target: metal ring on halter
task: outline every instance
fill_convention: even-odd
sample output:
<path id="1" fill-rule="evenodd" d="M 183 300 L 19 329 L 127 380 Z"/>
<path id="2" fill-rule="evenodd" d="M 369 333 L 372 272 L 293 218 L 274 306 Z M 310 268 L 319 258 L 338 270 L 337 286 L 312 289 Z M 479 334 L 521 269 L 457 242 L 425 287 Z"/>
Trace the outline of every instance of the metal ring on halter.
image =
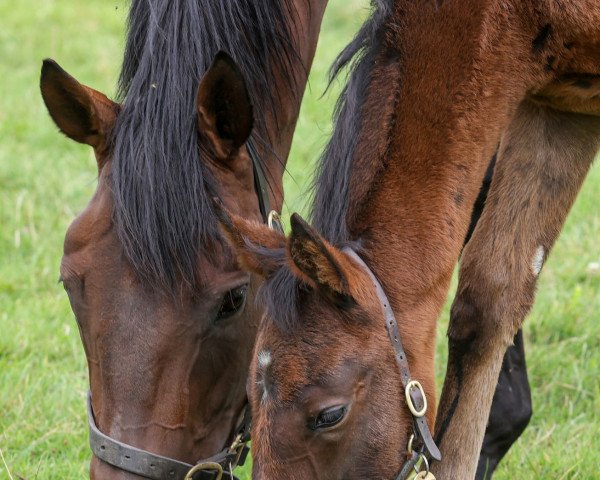
<path id="1" fill-rule="evenodd" d="M 241 433 L 237 435 L 232 444 L 229 448 L 229 453 L 237 453 L 233 464 L 237 467 L 242 454 L 244 450 L 243 446 L 244 447 L 247 443 L 242 440 L 243 435 Z M 230 472 L 234 471 L 231 467 L 231 461 L 230 463 Z"/>
<path id="2" fill-rule="evenodd" d="M 405 391 L 405 395 L 407 404 L 409 409 L 414 417 L 419 418 L 424 416 L 427 410 L 427 401 L 426 396 L 424 390 L 422 386 L 419 382 L 415 380 L 411 380 L 406 386 Z M 410 394 L 412 388 L 417 388 L 420 392 L 422 396 L 423 400 L 423 406 L 419 411 L 415 406 L 411 397 Z"/>
<path id="3" fill-rule="evenodd" d="M 408 442 L 407 448 L 407 452 L 410 454 L 412 454 L 413 450 L 413 443 L 415 436 L 416 435 L 412 434 L 411 435 Z"/>
<path id="4" fill-rule="evenodd" d="M 277 211 L 273 210 L 271 210 L 268 215 L 268 218 L 267 223 L 269 228 L 273 230 L 280 231 L 278 232 L 283 233 L 283 226 L 281 221 L 280 216 Z"/>
<path id="5" fill-rule="evenodd" d="M 193 480 L 193 475 L 199 471 L 207 470 L 208 471 L 215 471 L 218 473 L 214 480 L 221 480 L 223 473 L 223 467 L 219 463 L 213 462 L 204 462 L 196 465 L 189 470 L 184 479 L 185 480 Z"/>
<path id="6" fill-rule="evenodd" d="M 426 457 L 423 453 L 420 453 L 419 455 L 423 461 L 423 462 L 425 465 L 425 473 L 427 476 L 430 472 L 430 469 L 428 461 Z M 417 467 L 416 463 L 413 468 L 415 472 L 415 473 L 419 474 L 420 472 L 420 468 L 417 468 Z"/>

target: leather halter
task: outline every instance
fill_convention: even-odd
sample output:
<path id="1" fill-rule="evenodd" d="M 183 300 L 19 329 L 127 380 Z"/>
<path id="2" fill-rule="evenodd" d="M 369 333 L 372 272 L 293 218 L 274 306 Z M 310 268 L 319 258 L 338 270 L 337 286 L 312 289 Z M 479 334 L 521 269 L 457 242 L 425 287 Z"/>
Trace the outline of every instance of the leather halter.
<path id="1" fill-rule="evenodd" d="M 427 409 L 427 403 L 424 391 L 419 382 L 412 379 L 406 353 L 403 347 L 397 321 L 389 301 L 381 284 L 372 271 L 357 253 L 348 246 L 342 250 L 348 255 L 366 271 L 375 287 L 384 315 L 385 323 L 389 338 L 394 349 L 396 362 L 399 369 L 401 381 L 405 395 L 405 401 L 413 420 L 413 436 L 409 442 L 408 453 L 409 457 L 402 467 L 395 480 L 405 480 L 420 458 L 425 455 L 437 461 L 441 460 L 441 454 L 433 439 L 424 415 Z M 421 444 L 420 448 L 412 449 L 417 443 Z"/>
<path id="2" fill-rule="evenodd" d="M 209 458 L 200 460 L 194 465 L 159 455 L 137 448 L 114 439 L 103 433 L 97 427 L 91 401 L 91 391 L 88 391 L 87 406 L 90 446 L 92 451 L 97 458 L 114 467 L 149 479 L 158 480 L 170 479 L 177 480 L 205 480 L 238 479 L 232 475 L 232 471 L 235 467 L 243 465 L 249 452 L 250 428 L 251 421 L 250 408 L 247 402 L 244 407 L 243 418 L 235 433 L 233 443 L 217 454 Z M 255 189 L 262 218 L 265 223 L 270 222 L 270 203 L 268 189 L 268 184 L 262 162 L 252 139 L 248 139 L 246 146 L 252 162 Z"/>
<path id="3" fill-rule="evenodd" d="M 247 407 L 241 424 L 236 431 L 233 443 L 214 456 L 207 459 L 200 460 L 194 465 L 159 455 L 137 448 L 116 440 L 101 432 L 97 427 L 91 403 L 91 392 L 88 392 L 87 409 L 91 450 L 97 458 L 114 467 L 149 479 L 160 480 L 167 479 L 188 480 L 220 480 L 223 476 L 236 479 L 229 471 L 239 465 L 243 465 L 249 450 L 247 443 L 249 439 L 250 422 Z"/>

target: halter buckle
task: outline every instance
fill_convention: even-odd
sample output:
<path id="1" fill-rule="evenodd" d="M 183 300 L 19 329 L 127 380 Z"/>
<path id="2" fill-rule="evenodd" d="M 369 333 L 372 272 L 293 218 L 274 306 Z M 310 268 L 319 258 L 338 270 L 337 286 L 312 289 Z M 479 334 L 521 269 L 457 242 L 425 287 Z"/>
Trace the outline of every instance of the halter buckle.
<path id="1" fill-rule="evenodd" d="M 413 443 L 416 435 L 412 434 L 411 435 L 409 438 L 409 440 L 407 446 L 407 452 L 409 455 L 413 453 Z"/>
<path id="2" fill-rule="evenodd" d="M 430 472 L 430 468 L 429 463 L 426 456 L 423 453 L 419 454 L 423 462 L 424 467 L 425 465 L 425 470 L 420 472 L 416 465 L 413 467 L 416 474 L 413 480 L 436 480 L 436 477 Z"/>
<path id="3" fill-rule="evenodd" d="M 215 471 L 216 475 L 215 480 L 221 480 L 223 475 L 223 467 L 219 463 L 213 462 L 204 462 L 196 465 L 190 469 L 184 478 L 184 480 L 193 480 L 193 475 L 200 471 Z"/>
<path id="4" fill-rule="evenodd" d="M 230 470 L 236 467 L 245 463 L 245 453 L 247 453 L 247 442 L 243 440 L 243 433 L 239 433 L 235 438 L 233 442 L 229 448 L 229 453 L 236 455 L 234 461 L 230 465 Z"/>
<path id="5" fill-rule="evenodd" d="M 277 211 L 273 210 L 271 210 L 268 215 L 267 223 L 269 228 L 273 230 L 277 231 L 281 233 L 284 233 L 283 225 L 280 216 Z"/>
<path id="6" fill-rule="evenodd" d="M 424 416 L 427 410 L 427 401 L 426 396 L 424 390 L 422 386 L 417 380 L 412 380 L 407 383 L 405 390 L 405 394 L 407 405 L 410 411 L 415 418 L 419 418 Z M 411 395 L 412 389 L 417 389 L 421 395 L 423 402 L 423 406 L 419 409 L 415 406 L 414 401 Z"/>

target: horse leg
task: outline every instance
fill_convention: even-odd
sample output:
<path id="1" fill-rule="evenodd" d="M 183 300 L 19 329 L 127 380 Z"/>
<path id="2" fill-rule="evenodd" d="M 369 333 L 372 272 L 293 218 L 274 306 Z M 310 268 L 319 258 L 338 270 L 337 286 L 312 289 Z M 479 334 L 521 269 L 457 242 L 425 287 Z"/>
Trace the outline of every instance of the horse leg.
<path id="1" fill-rule="evenodd" d="M 527 426 L 532 415 L 531 394 L 526 368 L 522 331 L 520 328 L 513 339 L 513 344 L 509 346 L 504 356 L 498 381 L 492 403 L 476 473 L 476 480 L 489 480 L 498 464 Z M 483 211 L 491 183 L 496 159 L 495 154 L 489 165 L 477 199 L 474 205 L 468 232 L 464 244 L 467 244 Z"/>
<path id="2" fill-rule="evenodd" d="M 600 145 L 600 118 L 587 115 L 560 112 L 527 100 L 522 103 L 503 137 L 488 199 L 480 221 L 462 255 L 458 293 L 452 308 L 449 330 L 449 354 L 446 377 L 439 406 L 437 422 L 438 430 L 437 438 L 444 459 L 431 468 L 440 479 L 465 479 L 474 478 L 485 429 L 504 354 L 533 302 L 535 286 L 540 269 L 559 233 L 570 208 Z"/>
<path id="3" fill-rule="evenodd" d="M 490 480 L 500 461 L 523 432 L 529 423 L 532 413 L 531 392 L 527 374 L 522 329 L 519 329 L 513 340 L 513 344 L 509 346 L 504 356 L 498 382 L 494 394 L 488 421 L 479 458 L 475 480 Z"/>

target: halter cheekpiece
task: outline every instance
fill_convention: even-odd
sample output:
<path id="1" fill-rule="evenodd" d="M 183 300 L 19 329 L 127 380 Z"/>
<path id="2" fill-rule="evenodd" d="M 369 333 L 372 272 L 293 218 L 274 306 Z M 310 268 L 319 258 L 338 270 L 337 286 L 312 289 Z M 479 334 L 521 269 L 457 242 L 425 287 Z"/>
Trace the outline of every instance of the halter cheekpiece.
<path id="1" fill-rule="evenodd" d="M 391 343 L 394 349 L 397 363 L 404 392 L 404 399 L 412 417 L 413 423 L 413 433 L 410 438 L 407 449 L 409 458 L 404 464 L 395 480 L 403 480 L 407 478 L 418 462 L 422 458 L 427 468 L 427 477 L 416 477 L 420 478 L 433 478 L 429 471 L 427 457 L 437 461 L 441 460 L 441 454 L 430 432 L 425 416 L 427 409 L 427 401 L 425 393 L 420 383 L 411 377 L 406 353 L 403 347 L 397 321 L 389 301 L 381 284 L 372 271 L 357 253 L 349 247 L 345 247 L 343 251 L 362 267 L 369 276 L 376 289 L 376 293 L 383 311 L 386 328 Z"/>

